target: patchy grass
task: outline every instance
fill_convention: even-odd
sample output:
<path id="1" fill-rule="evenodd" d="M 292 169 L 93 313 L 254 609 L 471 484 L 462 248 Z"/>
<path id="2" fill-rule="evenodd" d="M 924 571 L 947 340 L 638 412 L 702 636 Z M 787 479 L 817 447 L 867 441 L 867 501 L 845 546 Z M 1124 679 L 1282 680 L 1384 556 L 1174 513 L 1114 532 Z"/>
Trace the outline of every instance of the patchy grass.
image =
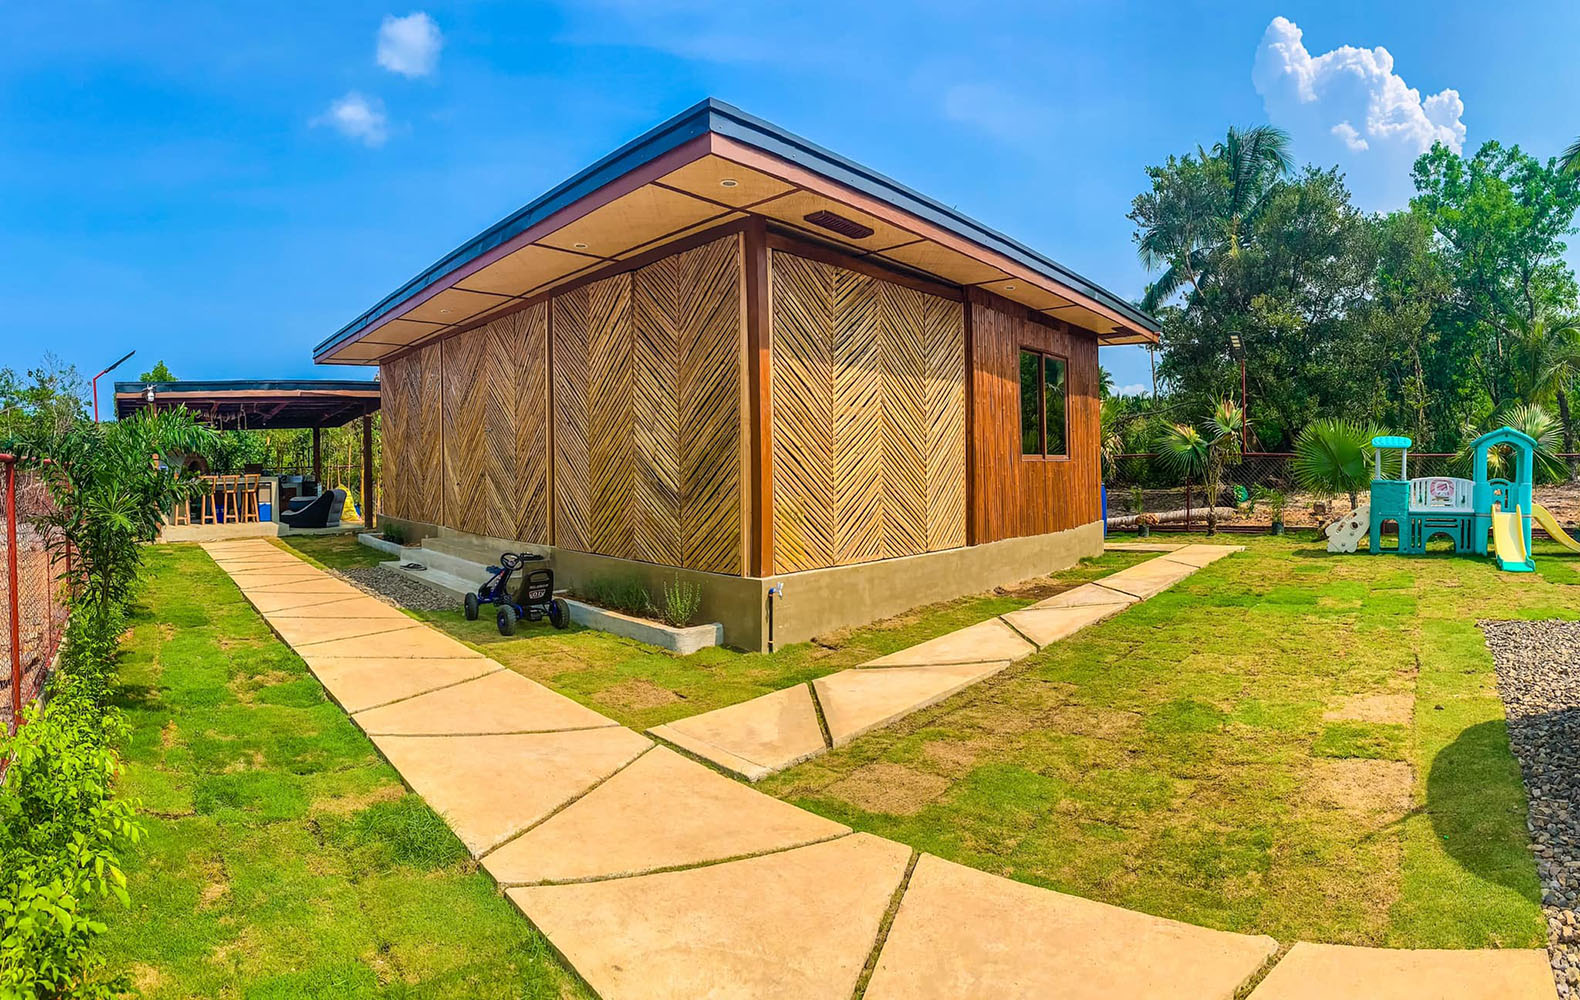
<path id="1" fill-rule="evenodd" d="M 712 648 L 681 658 L 635 641 L 576 626 L 558 632 L 545 622 L 520 624 L 516 637 L 499 636 L 491 615 L 469 623 L 460 611 L 412 613 L 526 676 L 549 685 L 621 723 L 638 730 L 743 701 L 813 679 L 1030 604 L 1050 593 L 1089 581 L 1148 558 L 1152 554 L 1110 553 L 1019 587 L 920 608 L 899 617 L 762 654 Z"/>
<path id="2" fill-rule="evenodd" d="M 1231 537 L 1251 548 L 927 711 L 763 782 L 760 787 L 839 821 L 997 874 L 1207 926 L 1298 939 L 1407 947 L 1534 947 L 1545 941 L 1520 774 L 1509 750 L 1491 660 L 1475 623 L 1478 618 L 1575 618 L 1580 590 L 1569 575 L 1580 562 L 1538 545 L 1538 575 L 1499 574 L 1487 561 L 1446 555 L 1419 558 L 1330 556 L 1311 538 Z"/>
<path id="3" fill-rule="evenodd" d="M 272 540 L 274 544 L 306 559 L 312 563 L 326 569 L 340 569 L 373 567 L 391 558 L 388 554 L 359 542 L 356 535 L 348 533 L 332 535 L 295 535 L 278 537 Z"/>
<path id="4" fill-rule="evenodd" d="M 195 546 L 160 546 L 147 549 L 147 588 L 123 655 L 121 702 L 131 723 L 123 791 L 141 802 L 150 837 L 126 859 L 133 909 L 110 913 L 106 950 L 113 964 L 129 970 L 147 998 L 425 997 L 554 998 L 585 995 L 528 925 L 475 866 L 439 817 L 411 793 L 322 689 L 291 650 L 276 640 L 222 572 Z"/>

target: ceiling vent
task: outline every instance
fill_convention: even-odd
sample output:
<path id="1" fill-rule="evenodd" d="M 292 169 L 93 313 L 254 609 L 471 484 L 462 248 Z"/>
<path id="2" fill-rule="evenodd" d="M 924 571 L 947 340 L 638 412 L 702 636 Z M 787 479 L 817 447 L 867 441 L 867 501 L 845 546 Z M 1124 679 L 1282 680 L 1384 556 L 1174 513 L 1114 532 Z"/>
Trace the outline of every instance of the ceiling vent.
<path id="1" fill-rule="evenodd" d="M 862 239 L 872 236 L 875 232 L 872 228 L 850 219 L 826 210 L 820 210 L 804 216 L 803 220 L 851 239 Z"/>

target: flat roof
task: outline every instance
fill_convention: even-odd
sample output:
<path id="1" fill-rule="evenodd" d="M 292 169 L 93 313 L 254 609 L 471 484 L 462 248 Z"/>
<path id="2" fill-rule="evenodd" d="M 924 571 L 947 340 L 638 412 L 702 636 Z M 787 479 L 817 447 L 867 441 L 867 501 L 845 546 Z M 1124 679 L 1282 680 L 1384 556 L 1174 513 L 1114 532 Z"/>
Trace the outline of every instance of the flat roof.
<path id="1" fill-rule="evenodd" d="M 361 364 L 509 309 L 511 305 L 653 247 L 749 214 L 872 257 L 896 268 L 924 273 L 961 285 L 977 285 L 1095 332 L 1104 343 L 1156 342 L 1159 324 L 1152 316 L 1058 262 L 902 184 L 723 102 L 708 98 L 615 150 L 439 259 L 315 347 L 317 361 Z M 811 219 L 828 211 L 857 226 L 852 232 L 831 231 Z M 453 287 L 467 294 L 448 297 L 451 307 L 423 305 Z M 346 350 L 363 339 L 369 348 Z M 394 323 L 381 337 L 368 336 Z"/>
<path id="2" fill-rule="evenodd" d="M 156 405 L 182 405 L 195 413 L 201 421 L 223 429 L 289 429 L 338 426 L 380 409 L 380 387 L 378 381 L 364 380 L 188 380 L 164 382 L 124 381 L 113 384 L 117 419 L 124 418 L 148 406 L 147 392 L 152 388 Z"/>

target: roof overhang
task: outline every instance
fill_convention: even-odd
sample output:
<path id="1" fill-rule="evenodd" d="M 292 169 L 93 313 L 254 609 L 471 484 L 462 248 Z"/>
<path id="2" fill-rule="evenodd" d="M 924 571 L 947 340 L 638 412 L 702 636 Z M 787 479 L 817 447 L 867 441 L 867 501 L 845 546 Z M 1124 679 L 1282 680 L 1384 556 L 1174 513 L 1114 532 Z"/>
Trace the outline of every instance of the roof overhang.
<path id="1" fill-rule="evenodd" d="M 150 390 L 153 406 L 184 406 L 204 422 L 223 429 L 284 429 L 339 426 L 380 409 L 380 385 L 374 380 L 214 380 L 161 382 L 115 382 L 115 406 L 118 420 L 150 406 Z"/>
<path id="2" fill-rule="evenodd" d="M 556 288 L 711 228 L 753 216 L 901 270 L 918 272 L 957 286 L 977 286 L 1094 333 L 1103 344 L 1157 342 L 1156 319 L 1053 260 L 901 184 L 721 102 L 706 100 L 615 151 L 440 259 L 314 349 L 316 362 L 366 365 L 442 334 L 477 325 Z M 847 232 L 832 231 L 808 219 L 824 211 L 856 225 Z"/>

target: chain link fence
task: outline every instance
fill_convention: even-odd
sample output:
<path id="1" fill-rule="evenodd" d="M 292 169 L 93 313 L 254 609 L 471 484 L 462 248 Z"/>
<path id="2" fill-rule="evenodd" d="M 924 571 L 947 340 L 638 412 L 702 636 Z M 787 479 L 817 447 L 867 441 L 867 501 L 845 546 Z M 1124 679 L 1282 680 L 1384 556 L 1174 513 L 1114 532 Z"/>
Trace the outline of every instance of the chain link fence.
<path id="1" fill-rule="evenodd" d="M 1221 527 L 1268 528 L 1273 517 L 1268 492 L 1280 494 L 1284 503 L 1283 522 L 1290 528 L 1315 528 L 1350 510 L 1350 497 L 1319 494 L 1299 489 L 1293 469 L 1293 452 L 1246 452 L 1239 461 L 1225 467 L 1216 507 Z M 1152 452 L 1117 455 L 1105 476 L 1109 527 L 1124 528 L 1135 524 L 1138 498 L 1143 512 L 1154 516 L 1161 528 L 1204 527 L 1208 498 L 1202 482 L 1186 482 Z M 1534 498 L 1567 524 L 1580 520 L 1580 483 L 1537 485 Z M 1462 458 L 1451 453 L 1409 453 L 1407 475 L 1412 478 L 1471 475 Z M 1580 455 L 1561 455 L 1574 468 Z M 1358 500 L 1366 503 L 1364 490 Z"/>
<path id="2" fill-rule="evenodd" d="M 14 457 L 0 454 L 0 504 L 5 522 L 0 528 L 0 670 L 5 671 L 3 695 L 0 699 L 0 725 L 13 732 L 24 706 L 39 695 L 63 635 L 66 620 L 65 587 L 69 572 L 69 552 L 44 519 L 54 511 L 54 503 L 44 483 L 29 471 L 17 467 Z"/>

